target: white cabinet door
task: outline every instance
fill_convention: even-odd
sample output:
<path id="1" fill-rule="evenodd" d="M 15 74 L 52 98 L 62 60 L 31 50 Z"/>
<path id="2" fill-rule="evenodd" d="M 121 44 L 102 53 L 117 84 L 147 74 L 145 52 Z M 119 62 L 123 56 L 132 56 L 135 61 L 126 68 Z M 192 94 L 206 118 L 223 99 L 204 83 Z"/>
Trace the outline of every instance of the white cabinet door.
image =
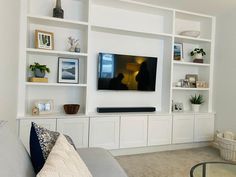
<path id="1" fill-rule="evenodd" d="M 148 127 L 148 146 L 159 145 L 164 145 L 171 144 L 172 130 L 172 116 L 149 116 Z"/>
<path id="2" fill-rule="evenodd" d="M 206 141 L 212 141 L 214 138 L 214 114 L 198 114 L 200 115 L 195 115 L 195 129 L 194 140 L 195 142 Z"/>
<path id="3" fill-rule="evenodd" d="M 120 118 L 118 117 L 92 117 L 94 118 L 90 118 L 90 130 L 89 147 L 101 147 L 107 149 L 118 149 L 119 147 L 119 134 Z"/>
<path id="4" fill-rule="evenodd" d="M 33 122 L 49 130 L 54 131 L 56 130 L 56 119 L 29 119 L 25 120 L 20 120 L 19 129 L 19 134 L 20 138 L 22 141 L 28 152 L 29 152 L 29 142 L 30 136 L 31 122 Z"/>
<path id="5" fill-rule="evenodd" d="M 120 148 L 141 147 L 146 146 L 147 146 L 147 116 L 123 116 L 121 117 L 120 140 Z"/>
<path id="6" fill-rule="evenodd" d="M 194 115 L 174 115 L 173 118 L 173 138 L 172 143 L 186 143 L 193 142 L 194 126 Z"/>
<path id="7" fill-rule="evenodd" d="M 57 119 L 57 131 L 67 135 L 71 137 L 76 147 L 77 148 L 84 147 L 88 147 L 88 132 L 89 122 L 89 118 L 68 118 L 64 119 Z"/>

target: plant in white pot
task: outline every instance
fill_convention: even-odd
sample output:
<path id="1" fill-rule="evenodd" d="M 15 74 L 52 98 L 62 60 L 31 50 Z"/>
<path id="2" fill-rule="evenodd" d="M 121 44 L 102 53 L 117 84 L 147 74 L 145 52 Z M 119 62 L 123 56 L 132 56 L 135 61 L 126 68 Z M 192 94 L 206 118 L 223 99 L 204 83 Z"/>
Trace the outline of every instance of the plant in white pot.
<path id="1" fill-rule="evenodd" d="M 192 105 L 192 110 L 195 112 L 199 112 L 201 104 L 205 102 L 204 101 L 203 96 L 199 94 L 198 97 L 195 93 L 195 95 L 190 97 L 190 101 Z"/>
<path id="2" fill-rule="evenodd" d="M 203 56 L 207 55 L 206 54 L 206 52 L 201 48 L 195 48 L 194 50 L 190 52 L 190 54 L 193 58 L 194 59 L 193 62 L 198 63 L 203 63 Z"/>

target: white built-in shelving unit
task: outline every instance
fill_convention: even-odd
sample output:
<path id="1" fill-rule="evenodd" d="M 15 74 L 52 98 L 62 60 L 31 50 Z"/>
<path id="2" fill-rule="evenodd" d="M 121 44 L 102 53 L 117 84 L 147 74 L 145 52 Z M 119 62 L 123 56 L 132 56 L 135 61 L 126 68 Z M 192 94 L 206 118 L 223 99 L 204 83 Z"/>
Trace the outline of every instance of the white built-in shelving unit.
<path id="1" fill-rule="evenodd" d="M 62 1 L 62 6 L 65 12 L 65 19 L 52 18 L 52 10 L 55 5 L 55 0 L 24 0 L 22 3 L 21 43 L 20 53 L 21 51 L 19 70 L 19 86 L 18 117 L 23 117 L 31 113 L 32 102 L 36 99 L 53 99 L 55 102 L 55 113 L 63 113 L 62 105 L 66 103 L 79 103 L 81 106 L 80 113 L 86 115 L 96 112 L 96 107 L 101 107 L 114 106 L 119 107 L 121 102 L 128 94 L 131 98 L 122 104 L 122 106 L 155 106 L 159 113 L 171 113 L 172 101 L 184 103 L 184 109 L 190 112 L 189 96 L 198 93 L 203 94 L 206 101 L 202 108 L 202 112 L 212 112 L 212 86 L 214 55 L 214 40 L 215 18 L 211 16 L 162 7 L 130 0 L 109 1 L 107 0 L 74 0 Z M 96 87 L 97 81 L 97 56 L 98 52 L 107 52 L 136 55 L 145 56 L 154 56 L 158 57 L 158 67 L 156 91 L 144 93 L 136 92 L 128 92 L 98 91 Z M 78 58 L 80 64 L 79 71 L 79 84 L 63 84 L 57 83 L 57 69 L 58 57 Z M 33 83 L 27 82 L 28 73 L 27 67 L 34 62 L 38 62 L 46 64 L 51 68 L 52 72 L 48 75 L 49 83 Z M 36 29 L 53 32 L 55 39 L 55 50 L 50 50 L 34 49 L 34 30 Z M 186 74 L 198 74 L 199 80 L 205 80 L 209 84 L 209 88 L 177 88 L 172 83 L 184 78 Z M 193 63 L 189 52 L 196 47 L 204 48 L 207 54 L 204 60 L 204 64 Z M 69 52 L 68 49 L 67 38 L 70 36 L 80 39 L 81 49 L 81 53 Z M 184 61 L 177 61 L 173 60 L 173 49 L 174 43 L 183 43 L 184 49 Z M 202 34 L 197 38 L 179 35 L 180 32 L 187 30 L 199 30 Z"/>
<path id="2" fill-rule="evenodd" d="M 70 135 L 77 142 L 76 147 L 103 147 L 112 149 L 195 142 L 212 140 L 214 129 L 214 117 L 212 105 L 214 55 L 215 33 L 215 17 L 211 16 L 148 4 L 130 0 L 62 0 L 62 7 L 65 13 L 65 19 L 52 18 L 52 10 L 55 6 L 55 0 L 22 0 L 21 7 L 21 24 L 19 70 L 19 89 L 17 117 L 20 123 L 20 136 L 26 144 L 28 140 L 30 122 L 34 121 L 52 130 L 56 130 Z M 156 92 L 121 91 L 97 91 L 97 69 L 99 52 L 103 52 L 143 56 L 153 56 L 158 58 Z M 58 57 L 75 58 L 79 60 L 79 84 L 65 84 L 57 83 L 57 77 Z M 45 64 L 52 70 L 48 77 L 49 83 L 34 83 L 28 82 L 28 66 L 35 62 Z M 55 40 L 55 50 L 34 49 L 34 33 L 35 29 L 53 32 Z M 132 113 L 100 114 L 96 113 L 96 107 L 138 107 L 153 106 L 158 110 L 154 113 Z M 35 117 L 31 116 L 31 111 L 34 100 L 53 99 L 55 106 L 55 114 Z M 175 87 L 174 83 L 185 78 L 185 74 L 198 74 L 198 79 L 208 82 L 209 88 L 185 88 Z M 189 97 L 195 94 L 203 94 L 205 101 L 199 113 L 192 113 Z M 207 54 L 204 59 L 204 64 L 193 63 L 189 52 L 197 47 L 204 48 Z M 81 105 L 79 113 L 73 116 L 65 115 L 62 106 L 67 103 L 77 103 Z M 81 53 L 68 52 L 69 47 L 67 41 L 69 36 L 80 39 Z M 174 61 L 174 43 L 183 43 L 184 61 Z M 179 35 L 182 30 L 199 30 L 202 34 L 197 38 Z M 184 112 L 178 113 L 172 113 L 172 102 L 182 102 L 184 106 Z"/>

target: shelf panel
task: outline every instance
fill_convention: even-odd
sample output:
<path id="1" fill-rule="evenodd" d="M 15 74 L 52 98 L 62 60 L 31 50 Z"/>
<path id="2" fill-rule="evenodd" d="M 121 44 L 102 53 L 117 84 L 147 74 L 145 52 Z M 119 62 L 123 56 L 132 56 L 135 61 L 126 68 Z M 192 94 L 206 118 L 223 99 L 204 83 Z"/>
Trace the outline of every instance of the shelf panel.
<path id="1" fill-rule="evenodd" d="M 177 90 L 190 91 L 209 91 L 209 88 L 189 88 L 177 87 L 173 87 L 172 90 Z"/>
<path id="2" fill-rule="evenodd" d="M 175 35 L 175 40 L 178 42 L 189 42 L 193 43 L 200 42 L 204 42 L 205 43 L 206 42 L 211 43 L 211 40 L 210 39 L 198 38 L 191 37 L 179 35 Z"/>
<path id="3" fill-rule="evenodd" d="M 192 66 L 196 66 L 199 67 L 197 66 L 202 67 L 210 67 L 210 64 L 200 63 L 187 62 L 181 61 L 173 61 L 173 64 L 178 65 Z"/>
<path id="4" fill-rule="evenodd" d="M 141 31 L 137 31 L 125 29 L 119 28 L 107 27 L 95 25 L 92 25 L 92 30 L 96 31 L 107 32 L 118 34 L 130 35 L 139 36 L 147 36 L 151 37 L 166 38 L 166 37 L 170 38 L 174 35 L 171 34 L 165 33 L 152 33 Z"/>
<path id="5" fill-rule="evenodd" d="M 71 20 L 62 19 L 58 18 L 44 16 L 30 15 L 31 14 L 27 15 L 29 22 L 32 23 L 41 24 L 49 26 L 65 27 L 69 27 L 73 28 L 78 27 L 85 29 L 87 29 L 88 25 L 88 22 L 79 21 Z"/>
<path id="6" fill-rule="evenodd" d="M 30 82 L 26 82 L 26 85 L 29 86 L 42 86 L 57 87 L 87 87 L 87 84 L 71 84 L 57 83 L 40 83 Z"/>
<path id="7" fill-rule="evenodd" d="M 88 116 L 87 115 L 83 113 L 79 113 L 72 115 L 61 113 L 54 113 L 46 115 L 41 115 L 35 116 L 29 115 L 17 117 L 17 119 L 57 119 L 72 118 L 88 118 Z"/>
<path id="8" fill-rule="evenodd" d="M 25 50 L 29 53 L 39 54 L 54 55 L 59 56 L 74 57 L 86 57 L 89 55 L 86 53 L 77 53 L 73 52 L 61 51 L 51 50 L 35 49 L 31 48 L 28 48 Z"/>

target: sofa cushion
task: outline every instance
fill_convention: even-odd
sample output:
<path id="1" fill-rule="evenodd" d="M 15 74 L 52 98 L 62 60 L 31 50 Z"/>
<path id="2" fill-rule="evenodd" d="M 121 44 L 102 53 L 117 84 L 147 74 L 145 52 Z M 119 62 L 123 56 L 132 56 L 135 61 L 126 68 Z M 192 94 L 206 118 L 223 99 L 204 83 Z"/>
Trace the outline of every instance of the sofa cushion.
<path id="1" fill-rule="evenodd" d="M 11 133 L 8 126 L 8 123 L 1 121 L 0 122 L 0 173 L 0 177 L 35 177 L 35 175 L 33 167 L 29 156 L 26 150 L 21 142 L 17 137 L 17 136 Z"/>
<path id="2" fill-rule="evenodd" d="M 42 168 L 45 162 L 57 139 L 60 134 L 59 132 L 56 132 L 48 130 L 32 122 L 31 130 L 30 135 L 30 151 L 32 163 L 34 167 L 36 173 L 38 173 Z M 74 144 L 70 137 L 65 135 L 68 142 L 74 146 Z"/>
<path id="3" fill-rule="evenodd" d="M 82 160 L 79 155 L 73 147 L 73 146 L 69 144 L 65 137 L 61 134 L 58 138 L 47 159 L 43 167 L 39 173 L 38 172 L 37 177 L 88 177 L 92 177 L 92 176 L 87 167 Z"/>
<path id="4" fill-rule="evenodd" d="M 99 148 L 80 148 L 82 149 L 77 149 L 78 153 L 85 163 L 93 176 L 94 177 L 127 177 L 126 173 L 124 171 L 119 164 L 112 156 L 109 152 L 103 149 Z"/>

